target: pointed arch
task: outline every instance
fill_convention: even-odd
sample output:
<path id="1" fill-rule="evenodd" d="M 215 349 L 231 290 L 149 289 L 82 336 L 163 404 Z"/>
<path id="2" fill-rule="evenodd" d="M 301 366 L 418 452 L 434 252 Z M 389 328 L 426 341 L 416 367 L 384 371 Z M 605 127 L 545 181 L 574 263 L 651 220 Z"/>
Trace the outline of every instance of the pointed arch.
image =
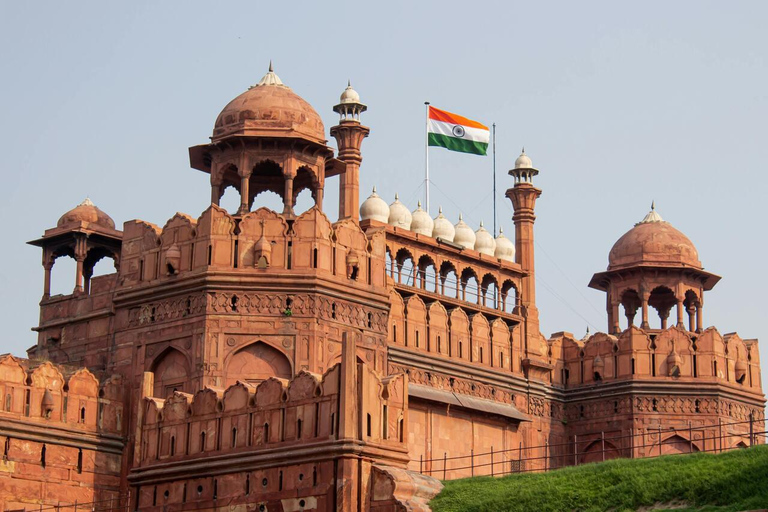
<path id="1" fill-rule="evenodd" d="M 149 370 L 154 373 L 154 383 L 153 396 L 160 398 L 164 398 L 172 394 L 176 391 L 189 392 L 190 388 L 190 367 L 188 359 L 182 352 L 175 348 L 169 346 L 158 355 L 152 362 Z"/>
<path id="2" fill-rule="evenodd" d="M 293 374 L 291 361 L 283 352 L 262 341 L 256 341 L 236 351 L 229 356 L 225 364 L 226 386 L 234 385 L 238 380 L 252 385 L 256 385 L 271 377 L 275 377 L 283 379 L 290 379 Z"/>

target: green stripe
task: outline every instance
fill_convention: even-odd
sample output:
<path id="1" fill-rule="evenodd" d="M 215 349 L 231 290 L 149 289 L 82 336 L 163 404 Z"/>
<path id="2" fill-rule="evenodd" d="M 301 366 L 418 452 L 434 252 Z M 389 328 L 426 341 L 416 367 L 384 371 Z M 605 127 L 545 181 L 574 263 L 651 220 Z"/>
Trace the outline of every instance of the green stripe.
<path id="1" fill-rule="evenodd" d="M 488 144 L 474 141 L 457 138 L 440 134 L 430 133 L 428 135 L 428 146 L 436 146 L 445 148 L 449 150 L 480 155 L 486 155 Z"/>

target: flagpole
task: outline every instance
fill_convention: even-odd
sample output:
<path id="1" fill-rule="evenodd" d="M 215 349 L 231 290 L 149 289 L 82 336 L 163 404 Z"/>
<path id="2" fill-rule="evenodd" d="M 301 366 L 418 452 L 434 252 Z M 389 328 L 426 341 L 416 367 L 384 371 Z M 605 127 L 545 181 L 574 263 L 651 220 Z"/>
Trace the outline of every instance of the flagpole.
<path id="1" fill-rule="evenodd" d="M 429 182 L 429 167 L 428 148 L 429 134 L 428 130 L 429 126 L 429 102 L 425 102 L 425 173 L 425 201 L 426 211 L 429 215 L 430 209 Z"/>
<path id="2" fill-rule="evenodd" d="M 494 122 L 492 125 L 493 131 L 492 136 L 493 168 L 493 234 L 495 239 L 497 233 L 497 229 L 496 224 L 497 220 L 496 199 L 496 146 L 495 142 L 496 138 L 496 125 Z"/>

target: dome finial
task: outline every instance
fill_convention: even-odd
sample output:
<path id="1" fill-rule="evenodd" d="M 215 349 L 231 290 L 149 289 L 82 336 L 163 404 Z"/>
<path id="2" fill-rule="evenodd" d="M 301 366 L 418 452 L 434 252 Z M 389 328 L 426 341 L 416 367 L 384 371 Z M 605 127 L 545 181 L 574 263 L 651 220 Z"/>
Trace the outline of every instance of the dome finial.
<path id="1" fill-rule="evenodd" d="M 523 145 L 521 154 L 525 154 L 525 149 Z"/>
<path id="2" fill-rule="evenodd" d="M 270 58 L 268 72 L 272 72 L 274 71 L 273 68 L 273 64 L 271 59 Z"/>
<path id="3" fill-rule="evenodd" d="M 377 190 L 376 191 L 376 186 L 374 185 L 372 189 L 372 193 L 375 194 L 376 194 Z"/>
<path id="4" fill-rule="evenodd" d="M 441 214 L 442 214 L 442 206 L 439 206 L 438 213 Z"/>
<path id="5" fill-rule="evenodd" d="M 459 213 L 459 221 L 461 222 L 463 219 L 463 214 L 461 213 Z"/>
<path id="6" fill-rule="evenodd" d="M 348 87 L 351 87 L 351 79 L 348 79 Z"/>
<path id="7" fill-rule="evenodd" d="M 395 194 L 395 201 L 398 201 L 399 200 L 399 196 L 397 192 Z"/>
<path id="8" fill-rule="evenodd" d="M 654 211 L 655 209 L 655 200 L 652 200 L 651 210 Z"/>

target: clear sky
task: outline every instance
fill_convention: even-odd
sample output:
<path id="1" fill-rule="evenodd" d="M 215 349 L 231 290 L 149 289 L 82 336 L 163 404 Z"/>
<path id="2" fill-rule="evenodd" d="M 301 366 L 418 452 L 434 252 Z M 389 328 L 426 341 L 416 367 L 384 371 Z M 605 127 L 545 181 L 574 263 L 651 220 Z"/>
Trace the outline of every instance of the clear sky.
<path id="1" fill-rule="evenodd" d="M 0 261 L 2 351 L 22 355 L 34 342 L 43 275 L 39 248 L 25 246 L 87 195 L 120 224 L 136 217 L 161 225 L 178 210 L 198 217 L 211 200 L 207 175 L 189 168 L 187 147 L 206 142 L 222 106 L 260 79 L 272 58 L 278 76 L 318 110 L 328 129 L 338 119 L 332 110 L 349 78 L 370 110 L 362 118 L 372 133 L 363 145 L 361 199 L 374 186 L 390 202 L 396 192 L 412 209 L 423 192 L 424 146 L 424 101 L 497 127 L 499 223 L 512 235 L 511 206 L 502 192 L 513 183 L 507 173 L 523 146 L 541 172 L 535 183 L 544 190 L 537 206 L 537 291 L 544 335 L 566 329 L 581 337 L 585 328 L 606 330 L 605 296 L 586 287 L 591 274 L 605 269 L 611 245 L 646 214 L 653 199 L 661 215 L 692 239 L 706 268 L 724 278 L 705 298 L 705 324 L 768 343 L 764 306 L 766 238 L 768 81 L 767 2 L 382 2 L 373 7 L 367 2 L 0 2 L 0 138 L 3 200 L 0 204 L 4 236 Z M 492 159 L 431 149 L 432 215 L 440 204 L 454 222 L 461 210 L 468 224 L 492 226 Z M 54 269 L 54 293 L 70 293 L 74 282 L 74 264 L 60 259 Z M 335 194 L 327 194 L 326 209 L 335 220 Z M 763 346 L 764 368 L 768 368 L 768 347 Z"/>

